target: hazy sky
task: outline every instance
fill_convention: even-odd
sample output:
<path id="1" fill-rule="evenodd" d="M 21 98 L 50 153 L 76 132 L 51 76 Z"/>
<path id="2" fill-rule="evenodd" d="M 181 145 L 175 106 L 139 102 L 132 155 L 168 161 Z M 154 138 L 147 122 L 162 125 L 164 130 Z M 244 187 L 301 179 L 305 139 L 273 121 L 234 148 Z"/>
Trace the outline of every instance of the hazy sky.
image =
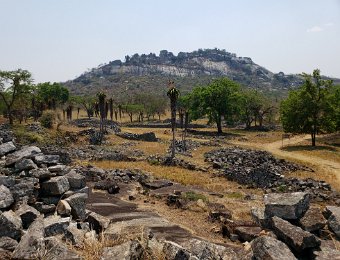
<path id="1" fill-rule="evenodd" d="M 340 0 L 167 0 L 14 0 L 0 0 L 0 70 L 26 69 L 32 72 L 36 82 L 47 81 L 64 81 L 75 78 L 88 69 L 116 59 L 124 59 L 125 55 L 148 53 L 152 52 L 158 54 L 163 48 L 176 54 L 180 51 L 192 51 L 201 48 L 218 48 L 235 53 L 239 56 L 251 57 L 254 62 L 274 72 L 297 73 L 306 72 L 311 73 L 314 68 L 319 68 L 323 74 L 340 78 Z"/>

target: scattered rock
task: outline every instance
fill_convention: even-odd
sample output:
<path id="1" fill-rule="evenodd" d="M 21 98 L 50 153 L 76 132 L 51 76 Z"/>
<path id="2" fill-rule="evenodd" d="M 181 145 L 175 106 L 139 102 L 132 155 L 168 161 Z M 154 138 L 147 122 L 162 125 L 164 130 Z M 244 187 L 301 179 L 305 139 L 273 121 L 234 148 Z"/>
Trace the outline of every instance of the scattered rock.
<path id="1" fill-rule="evenodd" d="M 257 260 L 293 260 L 297 259 L 294 255 L 290 250 L 287 245 L 280 241 L 274 238 L 267 236 L 260 236 L 252 241 L 251 245 L 253 252 L 254 258 Z"/>
<path id="2" fill-rule="evenodd" d="M 46 155 L 42 154 L 40 155 L 36 155 L 34 158 L 34 159 L 37 164 L 41 164 L 52 165 L 57 164 L 59 162 L 60 156 L 58 155 Z"/>
<path id="3" fill-rule="evenodd" d="M 57 205 L 56 209 L 58 214 L 62 216 L 63 217 L 67 217 L 71 215 L 71 207 L 67 201 L 65 200 L 60 200 Z"/>
<path id="4" fill-rule="evenodd" d="M 28 170 L 36 169 L 38 168 L 36 164 L 30 159 L 23 159 L 15 163 L 15 169 L 19 171 Z"/>
<path id="5" fill-rule="evenodd" d="M 167 260 L 168 259 L 189 260 L 190 258 L 190 253 L 185 249 L 181 246 L 174 242 L 170 241 L 165 241 L 164 243 L 163 250 L 164 257 L 165 255 Z"/>
<path id="6" fill-rule="evenodd" d="M 248 241 L 249 242 L 258 237 L 260 233 L 263 230 L 259 227 L 252 227 L 244 226 L 240 226 L 235 228 L 235 233 L 239 236 L 239 240 L 242 242 Z"/>
<path id="7" fill-rule="evenodd" d="M 14 203 L 14 199 L 11 192 L 10 191 L 6 186 L 2 185 L 0 185 L 0 210 L 5 209 L 12 205 Z"/>
<path id="8" fill-rule="evenodd" d="M 328 218 L 328 225 L 330 229 L 334 232 L 338 239 L 339 237 L 340 239 L 340 207 L 331 206 L 327 206 L 326 209 L 326 216 L 330 216 Z"/>
<path id="9" fill-rule="evenodd" d="M 22 204 L 16 212 L 17 215 L 21 218 L 22 222 L 23 228 L 26 229 L 39 217 L 40 213 L 34 208 L 26 204 Z"/>
<path id="10" fill-rule="evenodd" d="M 24 158 L 29 158 L 34 157 L 32 156 L 41 152 L 40 148 L 39 148 L 35 146 L 23 146 L 21 150 L 15 151 L 15 152 L 10 154 L 7 156 L 6 157 L 6 166 L 9 166 L 14 164 Z"/>
<path id="11" fill-rule="evenodd" d="M 108 247 L 104 248 L 103 253 L 101 259 L 104 260 L 120 259 L 123 260 L 138 259 L 142 259 L 142 257 L 144 250 L 142 246 L 138 241 L 134 240 L 118 245 L 112 247 Z"/>
<path id="12" fill-rule="evenodd" d="M 17 247 L 18 243 L 17 241 L 12 238 L 4 236 L 5 237 L 0 237 L 0 249 L 2 249 L 7 250 L 12 252 Z"/>
<path id="13" fill-rule="evenodd" d="M 86 205 L 86 201 L 88 197 L 87 194 L 82 193 L 78 193 L 73 195 L 64 200 L 67 202 L 68 202 L 71 207 L 71 213 L 74 219 L 85 220 L 86 216 L 86 212 L 85 209 Z"/>
<path id="14" fill-rule="evenodd" d="M 55 237 L 47 237 L 49 238 L 45 238 L 44 243 L 45 241 L 45 249 L 47 253 L 45 257 L 50 260 L 58 260 L 62 259 L 73 260 L 79 260 L 83 259 L 83 258 L 79 256 L 76 252 L 71 250 L 65 245 Z"/>
<path id="15" fill-rule="evenodd" d="M 39 253 L 43 253 L 45 247 L 44 242 L 44 232 L 43 219 L 44 218 L 40 217 L 33 222 L 26 233 L 21 239 L 19 244 L 15 249 L 12 256 L 13 259 L 39 259 L 39 257 L 43 257 L 42 255 L 40 256 Z"/>
<path id="16" fill-rule="evenodd" d="M 12 238 L 16 240 L 20 240 L 21 236 L 23 235 L 22 228 L 22 222 L 20 218 L 11 210 L 0 213 L 0 237 L 5 236 Z"/>
<path id="17" fill-rule="evenodd" d="M 67 178 L 71 189 L 81 189 L 85 187 L 86 185 L 86 183 L 85 176 L 81 175 L 82 174 L 77 173 L 73 170 L 70 171 L 70 172 L 65 175 L 63 175 Z"/>
<path id="18" fill-rule="evenodd" d="M 58 234 L 64 234 L 70 222 L 70 217 L 62 218 L 58 216 L 50 216 L 43 219 L 44 226 L 45 234 L 48 238 L 50 236 L 54 236 Z"/>
<path id="19" fill-rule="evenodd" d="M 269 219 L 266 215 L 265 217 L 265 208 L 260 208 L 260 207 L 258 208 L 252 208 L 251 211 L 251 215 L 253 219 L 257 224 L 263 228 L 269 228 L 270 226 L 270 217 Z"/>
<path id="20" fill-rule="evenodd" d="M 266 194 L 264 198 L 265 208 L 265 213 L 266 217 L 270 217 L 275 216 L 285 219 L 298 219 L 302 217 L 309 207 L 309 203 L 310 199 L 309 195 L 307 193 L 299 192 L 292 193 L 278 193 Z"/>
<path id="21" fill-rule="evenodd" d="M 85 233 L 83 230 L 79 229 L 78 229 L 76 225 L 72 225 L 68 227 L 64 235 L 64 239 L 67 241 L 70 241 L 73 245 L 78 247 L 82 246 L 85 238 Z"/>
<path id="22" fill-rule="evenodd" d="M 273 230 L 275 234 L 279 239 L 283 241 L 297 252 L 302 253 L 305 249 L 318 247 L 321 242 L 318 238 L 309 232 L 303 230 L 299 227 L 295 226 L 291 224 L 287 221 L 275 216 L 272 219 L 272 224 Z"/>
<path id="23" fill-rule="evenodd" d="M 312 232 L 317 231 L 323 228 L 327 223 L 321 212 L 321 209 L 317 207 L 310 207 L 304 215 L 300 220 L 300 224 L 303 229 L 309 232 Z"/>
<path id="24" fill-rule="evenodd" d="M 56 173 L 54 173 L 50 172 L 47 168 L 39 168 L 37 169 L 33 169 L 29 171 L 29 176 L 32 177 L 40 179 L 38 180 L 43 180 L 48 179 L 52 177 L 56 176 Z"/>
<path id="25" fill-rule="evenodd" d="M 0 157 L 1 157 L 7 154 L 16 150 L 16 147 L 12 141 L 8 142 L 7 142 L 0 145 Z"/>
<path id="26" fill-rule="evenodd" d="M 60 177 L 54 177 L 49 180 L 45 182 L 41 183 L 41 189 L 43 194 L 48 196 L 51 195 L 61 195 L 67 191 L 69 190 L 70 186 L 67 178 L 63 176 L 58 176 Z"/>
<path id="27" fill-rule="evenodd" d="M 99 234 L 105 230 L 106 229 L 107 229 L 110 223 L 110 221 L 109 219 L 94 212 L 90 212 L 88 215 L 86 220 L 89 224 L 91 229 L 95 230 L 97 234 Z"/>

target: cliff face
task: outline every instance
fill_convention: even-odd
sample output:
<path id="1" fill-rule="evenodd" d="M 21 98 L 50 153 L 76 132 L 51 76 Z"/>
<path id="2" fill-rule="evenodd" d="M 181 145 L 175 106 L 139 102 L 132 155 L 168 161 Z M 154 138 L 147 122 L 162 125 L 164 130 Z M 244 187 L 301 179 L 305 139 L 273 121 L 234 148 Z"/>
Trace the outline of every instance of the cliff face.
<path id="1" fill-rule="evenodd" d="M 218 49 L 199 50 L 192 52 L 180 52 L 177 56 L 172 53 L 165 50 L 161 51 L 158 56 L 152 53 L 145 55 L 134 54 L 133 56 L 125 56 L 125 62 L 118 60 L 112 61 L 107 64 L 101 65 L 83 74 L 79 77 L 64 84 L 75 94 L 94 93 L 100 89 L 104 89 L 116 95 L 121 95 L 124 91 L 129 90 L 129 92 L 140 91 L 152 91 L 161 94 L 166 87 L 166 83 L 169 78 L 175 80 L 176 85 L 184 92 L 189 91 L 195 86 L 209 83 L 212 80 L 219 77 L 227 77 L 236 81 L 245 86 L 259 89 L 263 91 L 270 92 L 285 93 L 288 89 L 293 88 L 301 84 L 302 80 L 300 76 L 296 75 L 286 75 L 282 72 L 275 74 L 255 63 L 249 57 L 238 57 L 234 54 Z"/>

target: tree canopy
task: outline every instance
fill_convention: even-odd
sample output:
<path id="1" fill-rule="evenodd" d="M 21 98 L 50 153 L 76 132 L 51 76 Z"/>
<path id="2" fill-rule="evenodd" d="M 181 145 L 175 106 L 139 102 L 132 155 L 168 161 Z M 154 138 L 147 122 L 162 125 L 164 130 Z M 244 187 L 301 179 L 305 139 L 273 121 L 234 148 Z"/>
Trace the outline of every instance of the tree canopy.
<path id="1" fill-rule="evenodd" d="M 311 134 L 312 140 L 312 146 L 315 146 L 316 142 L 316 134 L 321 133 L 332 132 L 336 130 L 337 126 L 336 118 L 339 117 L 336 102 L 340 102 L 336 100 L 337 90 L 333 90 L 332 81 L 321 79 L 320 72 L 317 68 L 312 75 L 307 74 L 303 74 L 304 78 L 304 84 L 298 89 L 294 91 L 290 91 L 288 98 L 282 101 L 280 108 L 281 119 L 284 131 L 294 133 L 307 133 Z"/>
<path id="2" fill-rule="evenodd" d="M 206 86 L 200 87 L 196 87 L 190 95 L 190 106 L 191 118 L 195 120 L 204 116 L 208 116 L 209 122 L 212 123 L 216 123 L 218 133 L 222 133 L 222 120 L 223 116 L 225 119 L 232 116 L 238 108 L 239 92 L 240 88 L 237 83 L 227 78 L 222 78 L 215 80 L 210 84 Z"/>

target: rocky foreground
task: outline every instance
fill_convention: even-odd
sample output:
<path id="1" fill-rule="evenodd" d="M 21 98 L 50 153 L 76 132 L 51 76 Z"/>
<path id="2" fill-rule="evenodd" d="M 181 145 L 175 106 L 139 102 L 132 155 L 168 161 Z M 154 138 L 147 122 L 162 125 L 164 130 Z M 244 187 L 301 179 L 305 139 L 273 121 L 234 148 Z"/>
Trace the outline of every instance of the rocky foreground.
<path id="1" fill-rule="evenodd" d="M 196 203 L 209 209 L 209 220 L 220 226 L 221 236 L 231 239 L 229 243 L 217 244 L 192 235 L 190 231 L 176 225 L 153 212 L 139 210 L 134 201 L 136 194 L 142 193 L 151 196 L 164 197 L 169 207 L 185 208 L 189 202 L 183 196 L 187 188 L 178 184 L 164 180 L 155 180 L 146 173 L 138 170 L 117 170 L 106 171 L 95 167 L 81 166 L 71 166 L 64 163 L 60 155 L 43 153 L 38 146 L 21 146 L 16 144 L 11 131 L 1 130 L 0 157 L 0 259 L 82 259 L 86 257 L 85 251 L 93 244 L 101 244 L 102 248 L 100 255 L 92 258 L 103 259 L 290 259 L 340 259 L 340 254 L 334 241 L 340 239 L 340 207 L 328 206 L 322 208 L 316 204 L 310 204 L 314 194 L 308 191 L 285 193 L 269 193 L 264 196 L 264 208 L 254 208 L 251 212 L 254 221 L 235 221 L 231 212 L 223 206 L 198 200 Z M 210 157 L 212 162 L 218 159 Z M 123 200 L 126 196 L 130 201 Z"/>

